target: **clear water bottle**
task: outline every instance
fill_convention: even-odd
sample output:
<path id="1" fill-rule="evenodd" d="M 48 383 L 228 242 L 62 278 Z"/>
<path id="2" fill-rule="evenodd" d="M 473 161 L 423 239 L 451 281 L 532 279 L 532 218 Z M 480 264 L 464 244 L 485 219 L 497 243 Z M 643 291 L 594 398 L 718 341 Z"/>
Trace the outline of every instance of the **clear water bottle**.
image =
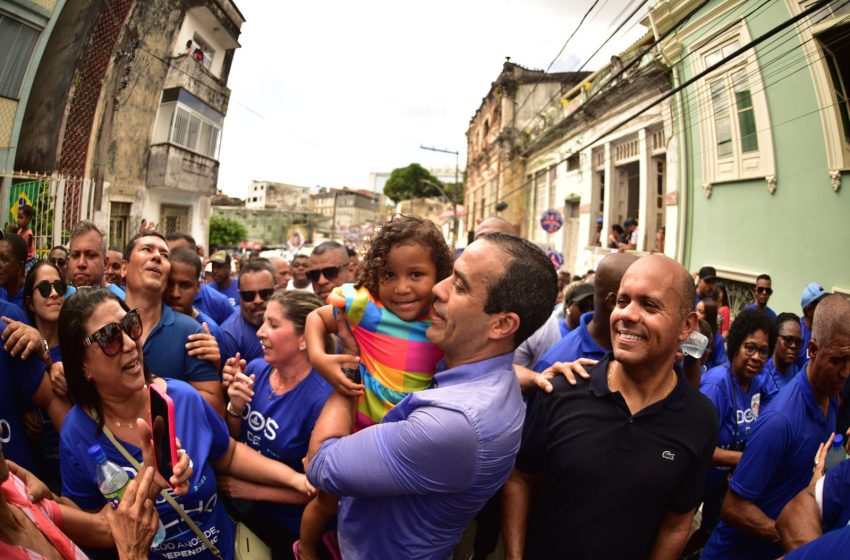
<path id="1" fill-rule="evenodd" d="M 831 446 L 826 455 L 824 467 L 826 472 L 827 471 L 835 467 L 848 457 L 843 446 L 844 443 L 842 434 L 836 434 L 834 438 Z"/>
<path id="2" fill-rule="evenodd" d="M 688 336 L 680 345 L 680 349 L 683 353 L 683 354 L 692 358 L 699 359 L 702 357 L 708 345 L 709 339 L 698 330 L 693 330 Z"/>
<path id="3" fill-rule="evenodd" d="M 96 462 L 96 478 L 99 490 L 104 497 L 111 503 L 113 508 L 117 507 L 130 481 L 128 474 L 120 467 L 107 459 L 105 454 L 100 445 L 94 444 L 88 450 L 88 454 Z M 157 547 L 164 541 L 166 534 L 165 528 L 160 520 L 157 532 L 151 544 L 151 548 Z"/>

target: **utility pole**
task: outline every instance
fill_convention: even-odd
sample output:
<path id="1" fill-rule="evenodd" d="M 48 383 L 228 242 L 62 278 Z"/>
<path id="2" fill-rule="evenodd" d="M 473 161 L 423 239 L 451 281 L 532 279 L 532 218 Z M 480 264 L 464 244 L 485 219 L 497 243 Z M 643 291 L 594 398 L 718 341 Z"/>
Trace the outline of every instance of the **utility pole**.
<path id="1" fill-rule="evenodd" d="M 331 241 L 335 240 L 336 221 L 337 207 L 337 197 L 338 191 L 334 189 L 331 189 L 333 196 L 332 220 L 331 227 L 331 233 L 330 237 Z"/>
<path id="2" fill-rule="evenodd" d="M 442 188 L 433 183 L 428 182 L 437 188 L 447 198 L 451 201 L 452 205 L 453 222 L 452 229 L 452 241 L 451 245 L 453 249 L 456 247 L 459 235 L 459 222 L 457 214 L 457 208 L 456 191 L 452 190 L 452 196 L 449 197 Z M 455 190 L 459 184 L 459 151 L 420 145 L 420 149 L 443 153 L 453 154 L 456 156 L 455 175 Z"/>

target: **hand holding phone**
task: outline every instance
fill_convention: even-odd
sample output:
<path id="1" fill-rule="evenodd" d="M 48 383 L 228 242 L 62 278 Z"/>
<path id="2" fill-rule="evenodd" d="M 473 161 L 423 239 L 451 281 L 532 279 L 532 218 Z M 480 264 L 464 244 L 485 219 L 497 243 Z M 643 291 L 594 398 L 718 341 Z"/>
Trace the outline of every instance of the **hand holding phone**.
<path id="1" fill-rule="evenodd" d="M 150 416 L 154 450 L 156 459 L 155 467 L 166 483 L 170 485 L 170 480 L 174 473 L 173 469 L 179 460 L 177 451 L 174 421 L 174 405 L 172 399 L 163 391 L 157 387 L 154 382 L 149 385 L 150 391 Z"/>

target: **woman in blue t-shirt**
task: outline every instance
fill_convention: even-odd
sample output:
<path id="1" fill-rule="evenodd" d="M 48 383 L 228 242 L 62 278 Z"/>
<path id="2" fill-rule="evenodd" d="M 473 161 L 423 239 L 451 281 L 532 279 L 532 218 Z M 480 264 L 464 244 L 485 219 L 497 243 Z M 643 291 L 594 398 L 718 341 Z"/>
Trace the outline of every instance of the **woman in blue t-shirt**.
<path id="1" fill-rule="evenodd" d="M 774 353 L 765 366 L 765 370 L 776 386 L 777 392 L 790 382 L 799 370 L 795 362 L 802 344 L 802 332 L 799 316 L 793 313 L 784 312 L 778 315 L 775 322 L 777 330 L 777 341 Z"/>
<path id="2" fill-rule="evenodd" d="M 762 409 L 778 391 L 763 369 L 775 346 L 777 335 L 773 322 L 767 315 L 753 311 L 745 311 L 739 315 L 731 325 L 727 341 L 727 355 L 729 363 L 712 368 L 702 376 L 700 391 L 711 400 L 717 409 L 720 423 L 713 460 L 714 467 L 709 471 L 704 498 L 701 534 L 706 539 L 719 520 L 719 513 L 726 491 L 728 477 L 740 460 L 749 435 Z"/>
<path id="3" fill-rule="evenodd" d="M 85 289 L 67 298 L 60 313 L 60 340 L 68 389 L 76 402 L 66 419 L 61 433 L 60 454 L 63 494 L 85 510 L 98 510 L 108 502 L 97 489 L 95 464 L 86 451 L 94 442 L 101 446 L 108 459 L 135 476 L 137 471 L 103 432 L 108 428 L 123 447 L 141 464 L 141 430 L 136 426 L 138 418 L 149 418 L 150 400 L 147 384 L 154 383 L 174 401 L 175 433 L 193 466 L 187 480 L 175 480 L 180 490 L 172 493 L 185 513 L 220 551 L 225 560 L 233 557 L 234 525 L 218 496 L 217 473 L 237 476 L 272 486 L 287 486 L 307 495 L 310 489 L 304 475 L 279 462 L 268 459 L 230 438 L 225 423 L 192 386 L 177 380 L 152 377 L 143 364 L 143 327 L 137 310 L 128 311 L 125 304 L 106 289 Z M 205 544 L 161 495 L 155 505 L 166 531 L 165 541 L 151 551 L 150 558 L 186 558 L 210 560 L 214 557 Z M 181 466 L 175 468 L 175 474 L 189 461 L 181 457 Z"/>
<path id="4" fill-rule="evenodd" d="M 59 269 L 49 261 L 39 261 L 34 265 L 26 276 L 23 289 L 24 307 L 30 323 L 38 332 L 42 339 L 44 347 L 39 364 L 43 363 L 47 372 L 52 369 L 54 374 L 51 378 L 54 391 L 64 397 L 67 390 L 62 373 L 61 355 L 58 338 L 59 313 L 68 287 Z M 34 408 L 26 414 L 29 418 L 29 425 L 40 425 L 41 429 L 35 444 L 36 465 L 35 472 L 48 486 L 51 490 L 58 493 L 61 486 L 59 471 L 59 436 L 47 414 L 40 409 Z"/>
<path id="5" fill-rule="evenodd" d="M 263 357 L 246 364 L 237 357 L 229 359 L 224 369 L 225 384 L 229 382 L 228 394 L 230 398 L 227 421 L 231 434 L 266 456 L 283 462 L 298 472 L 303 472 L 302 459 L 306 456 L 311 432 L 332 388 L 311 365 L 307 356 L 304 332 L 307 314 L 323 305 L 318 297 L 308 292 L 292 290 L 275 292 L 268 303 L 263 322 L 257 333 L 263 347 Z M 306 497 L 287 489 L 275 488 L 230 477 L 220 477 L 219 483 L 223 490 L 235 498 L 255 500 L 252 508 L 245 516 L 245 522 L 271 547 L 274 559 L 292 557 L 292 545 L 298 538 Z"/>

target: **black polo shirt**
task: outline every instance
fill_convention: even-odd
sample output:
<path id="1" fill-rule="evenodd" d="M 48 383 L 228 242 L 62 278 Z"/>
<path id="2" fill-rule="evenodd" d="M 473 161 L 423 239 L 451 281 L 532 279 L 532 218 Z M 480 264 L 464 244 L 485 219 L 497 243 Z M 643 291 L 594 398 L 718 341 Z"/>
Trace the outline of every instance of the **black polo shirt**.
<path id="1" fill-rule="evenodd" d="M 647 556 L 665 510 L 684 514 L 698 505 L 714 449 L 718 420 L 714 405 L 682 376 L 669 396 L 632 416 L 621 393 L 608 390 L 607 371 L 613 357 L 610 353 L 590 371 L 591 379 L 572 387 L 561 377 L 554 379 L 554 392 L 538 399 L 529 417 L 516 467 L 530 474 L 543 474 L 546 489 L 530 515 L 525 558 L 617 559 L 642 558 Z"/>

